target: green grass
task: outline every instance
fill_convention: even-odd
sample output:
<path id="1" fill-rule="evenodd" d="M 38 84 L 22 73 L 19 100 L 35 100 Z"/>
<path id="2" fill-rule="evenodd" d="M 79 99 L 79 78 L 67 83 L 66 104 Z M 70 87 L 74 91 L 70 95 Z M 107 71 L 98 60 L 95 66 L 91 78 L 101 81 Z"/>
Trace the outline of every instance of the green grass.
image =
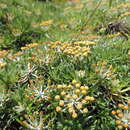
<path id="1" fill-rule="evenodd" d="M 130 11 L 130 7 L 125 9 L 122 8 L 115 11 L 111 10 L 123 3 L 130 4 L 128 1 L 119 0 L 117 1 L 102 1 L 98 6 L 98 0 L 83 0 L 79 2 L 53 1 L 48 2 L 35 0 L 8 0 L 10 1 L 1 0 L 0 5 L 0 60 L 7 65 L 1 67 L 1 61 L 0 63 L 0 129 L 21 129 L 23 130 L 36 128 L 34 129 L 63 130 L 116 130 L 115 117 L 111 114 L 112 110 L 118 109 L 117 105 L 120 103 L 125 104 L 130 99 L 129 95 L 130 91 L 129 87 L 130 85 L 130 55 L 128 55 L 130 48 L 130 41 L 128 35 L 128 40 L 122 36 L 115 36 L 111 37 L 105 34 L 105 29 L 109 23 L 119 19 L 119 17 L 122 13 Z M 68 92 L 68 94 L 73 92 L 72 97 L 77 89 L 73 88 L 69 91 L 63 88 L 61 90 L 53 86 L 60 85 L 71 85 L 73 80 L 76 80 L 77 84 L 79 83 L 83 86 L 88 86 L 89 89 L 84 97 L 81 93 L 81 99 L 85 98 L 85 96 L 89 96 L 94 97 L 94 101 L 82 106 L 88 109 L 88 113 L 84 114 L 82 113 L 82 109 L 78 109 L 74 105 L 75 112 L 77 113 L 78 117 L 74 119 L 65 106 L 62 106 L 62 112 L 57 112 L 55 107 L 59 106 L 59 101 L 55 100 L 55 96 L 60 94 L 63 90 Z M 74 43 L 80 41 L 91 41 L 97 43 L 94 45 L 83 45 L 77 46 L 82 48 L 77 54 L 81 52 L 84 47 L 90 47 L 90 54 L 83 56 L 75 57 L 60 50 L 58 45 L 55 45 L 56 41 L 61 41 L 59 45 L 63 47 L 68 45 L 73 47 L 71 49 L 75 48 Z M 129 28 L 130 25 L 129 21 L 130 16 L 126 16 L 120 20 L 126 23 Z M 53 20 L 52 24 L 45 26 L 40 26 L 41 23 L 49 20 Z M 28 47 L 32 43 L 37 43 L 38 46 L 23 50 L 22 47 Z M 34 126 L 29 122 L 37 122 L 37 126 Z M 66 100 L 65 97 L 61 96 L 61 100 Z M 55 46 L 55 50 L 51 48 Z M 2 53 L 3 50 L 7 50 L 6 51 Z M 91 38 L 95 36 L 96 38 Z"/>

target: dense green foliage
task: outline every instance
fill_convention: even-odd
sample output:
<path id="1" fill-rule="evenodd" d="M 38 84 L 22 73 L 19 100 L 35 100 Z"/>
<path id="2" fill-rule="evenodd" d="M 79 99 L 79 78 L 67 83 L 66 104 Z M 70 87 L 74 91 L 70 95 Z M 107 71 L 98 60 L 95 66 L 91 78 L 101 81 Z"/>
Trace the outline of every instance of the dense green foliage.
<path id="1" fill-rule="evenodd" d="M 130 4 L 127 0 L 109 1 L 105 0 L 101 1 L 93 0 L 72 0 L 68 1 L 48 0 L 1 0 L 0 3 L 0 128 L 10 130 L 28 129 L 39 130 L 100 130 L 115 130 L 122 127 L 127 127 L 127 124 L 118 124 L 117 128 L 115 121 L 117 117 L 113 116 L 111 112 L 117 109 L 118 103 L 125 105 L 130 98 L 130 42 L 129 38 L 130 32 L 130 22 Z M 123 107 L 123 112 L 127 111 L 127 115 L 129 115 L 130 111 Z M 121 117 L 122 123 L 130 123 L 130 122 L 125 122 Z M 110 27 L 111 23 L 114 27 Z"/>

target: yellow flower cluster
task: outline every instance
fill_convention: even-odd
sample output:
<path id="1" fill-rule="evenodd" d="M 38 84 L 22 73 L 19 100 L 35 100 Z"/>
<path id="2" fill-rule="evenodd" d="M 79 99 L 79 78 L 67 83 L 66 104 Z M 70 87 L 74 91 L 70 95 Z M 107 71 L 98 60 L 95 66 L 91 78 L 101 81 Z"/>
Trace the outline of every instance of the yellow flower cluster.
<path id="1" fill-rule="evenodd" d="M 90 52 L 90 48 L 88 47 L 84 47 L 76 46 L 74 47 L 68 47 L 63 50 L 63 53 L 65 53 L 69 55 L 72 55 L 77 57 L 82 56 L 88 56 L 88 55 Z"/>
<path id="2" fill-rule="evenodd" d="M 51 48 L 54 49 L 60 48 L 62 46 L 62 42 L 58 41 L 54 42 L 51 42 L 50 45 Z"/>
<path id="3" fill-rule="evenodd" d="M 116 7 L 117 8 L 112 8 L 113 11 L 124 8 L 130 8 L 130 3 L 126 3 L 128 4 L 122 4 Z"/>
<path id="4" fill-rule="evenodd" d="M 89 46 L 97 44 L 95 42 L 87 41 L 79 41 L 72 43 L 62 43 L 59 41 L 55 41 L 57 42 L 51 43 L 51 47 L 52 49 L 56 49 L 61 52 L 62 50 L 63 53 L 77 57 L 82 56 L 88 56 L 88 55 L 90 52 L 90 47 Z"/>
<path id="5" fill-rule="evenodd" d="M 38 25 L 40 26 L 45 26 L 53 24 L 53 20 L 46 20 L 48 21 L 43 21 L 43 22 Z"/>
<path id="6" fill-rule="evenodd" d="M 120 18 L 130 16 L 130 12 L 126 12 L 124 13 L 120 16 Z"/>
<path id="7" fill-rule="evenodd" d="M 1 58 L 7 55 L 8 53 L 9 52 L 5 50 L 1 50 L 3 51 L 0 51 L 0 58 Z"/>
<path id="8" fill-rule="evenodd" d="M 18 56 L 19 56 L 23 54 L 23 52 L 19 51 L 13 55 Z"/>
<path id="9" fill-rule="evenodd" d="M 88 113 L 88 110 L 86 106 L 87 104 L 95 100 L 94 97 L 88 96 L 87 95 L 89 88 L 88 86 L 81 86 L 81 84 L 75 80 L 73 80 L 71 84 L 67 85 L 63 84 L 64 85 L 59 85 L 55 86 L 57 90 L 59 93 L 60 94 L 55 96 L 55 100 L 58 102 L 58 106 L 56 107 L 56 111 L 59 112 L 63 111 L 62 112 L 66 111 L 72 118 L 77 118 L 78 116 L 78 112 L 80 112 L 84 114 L 84 113 Z"/>
<path id="10" fill-rule="evenodd" d="M 87 45 L 87 46 L 91 45 L 95 45 L 97 43 L 90 41 L 78 41 L 73 43 L 75 44 L 73 45 Z"/>
<path id="11" fill-rule="evenodd" d="M 107 77 L 105 78 L 109 77 L 113 77 L 113 80 L 115 78 L 113 74 L 115 71 L 114 69 L 113 71 L 113 66 L 111 65 L 106 65 L 109 64 L 105 61 L 101 62 L 96 63 L 98 64 L 94 64 L 91 66 L 95 67 L 95 72 L 99 74 L 99 75 L 104 78 Z"/>
<path id="12" fill-rule="evenodd" d="M 40 44 L 36 43 L 32 43 L 28 44 L 24 47 L 21 48 L 21 50 L 25 50 L 33 48 L 38 46 Z"/>
<path id="13" fill-rule="evenodd" d="M 126 128 L 130 128 L 130 110 L 129 112 L 130 108 L 130 101 L 128 101 L 126 105 L 122 104 L 118 104 L 118 108 L 120 109 L 116 110 L 113 110 L 112 113 L 115 117 L 116 119 L 115 124 L 116 122 L 117 128 L 121 129 Z"/>
<path id="14" fill-rule="evenodd" d="M 121 35 L 120 33 L 115 33 L 117 34 L 111 34 L 107 35 L 108 38 L 112 38 L 117 37 Z"/>

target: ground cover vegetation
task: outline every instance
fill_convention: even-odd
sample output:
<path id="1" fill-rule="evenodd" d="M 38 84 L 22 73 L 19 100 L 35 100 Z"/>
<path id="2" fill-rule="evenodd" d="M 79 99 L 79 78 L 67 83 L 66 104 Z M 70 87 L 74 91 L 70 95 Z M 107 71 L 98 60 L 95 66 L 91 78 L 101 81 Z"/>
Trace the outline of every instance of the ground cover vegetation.
<path id="1" fill-rule="evenodd" d="M 32 0 L 1 0 L 0 3 L 0 128 L 3 130 L 72 130 L 115 130 L 122 129 L 126 130 L 130 129 L 130 39 L 130 0 L 100 0 Z"/>

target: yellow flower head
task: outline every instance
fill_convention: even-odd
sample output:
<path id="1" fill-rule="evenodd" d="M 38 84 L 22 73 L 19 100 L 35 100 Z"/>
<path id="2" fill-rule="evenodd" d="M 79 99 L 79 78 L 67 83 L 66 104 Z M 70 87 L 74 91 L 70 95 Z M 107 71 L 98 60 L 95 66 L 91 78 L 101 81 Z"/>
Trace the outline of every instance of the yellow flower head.
<path id="1" fill-rule="evenodd" d="M 88 113 L 88 109 L 86 108 L 84 108 L 83 111 L 83 113 Z"/>
<path id="2" fill-rule="evenodd" d="M 61 110 L 62 110 L 60 106 L 57 106 L 56 109 L 57 112 L 61 112 Z"/>
<path id="3" fill-rule="evenodd" d="M 58 95 L 56 95 L 55 98 L 55 100 L 60 100 L 60 96 Z"/>
<path id="4" fill-rule="evenodd" d="M 72 115 L 72 118 L 77 118 L 78 114 L 77 116 L 77 113 L 74 112 Z"/>

